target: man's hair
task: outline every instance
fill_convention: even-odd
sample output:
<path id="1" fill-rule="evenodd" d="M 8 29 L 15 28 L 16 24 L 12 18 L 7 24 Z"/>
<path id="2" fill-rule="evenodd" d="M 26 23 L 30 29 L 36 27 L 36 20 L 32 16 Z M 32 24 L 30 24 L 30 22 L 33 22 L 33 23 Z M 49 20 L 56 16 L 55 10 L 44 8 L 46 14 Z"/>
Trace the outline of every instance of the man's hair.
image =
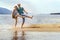
<path id="1" fill-rule="evenodd" d="M 22 4 L 18 4 L 16 5 L 20 5 Z"/>

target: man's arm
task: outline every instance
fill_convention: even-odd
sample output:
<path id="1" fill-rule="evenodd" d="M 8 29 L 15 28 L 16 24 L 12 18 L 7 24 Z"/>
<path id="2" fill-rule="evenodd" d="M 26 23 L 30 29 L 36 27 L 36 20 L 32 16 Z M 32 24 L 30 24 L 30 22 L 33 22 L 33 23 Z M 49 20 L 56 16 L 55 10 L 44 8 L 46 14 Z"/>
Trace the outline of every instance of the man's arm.
<path id="1" fill-rule="evenodd" d="M 29 13 L 24 9 L 24 11 L 27 15 Z"/>

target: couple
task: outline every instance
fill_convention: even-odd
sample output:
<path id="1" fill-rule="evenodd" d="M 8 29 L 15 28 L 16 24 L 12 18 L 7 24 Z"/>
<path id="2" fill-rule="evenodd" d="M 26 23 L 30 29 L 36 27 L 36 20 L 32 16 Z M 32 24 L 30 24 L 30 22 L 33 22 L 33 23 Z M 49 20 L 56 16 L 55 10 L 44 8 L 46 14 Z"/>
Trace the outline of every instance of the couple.
<path id="1" fill-rule="evenodd" d="M 24 14 L 24 11 L 27 15 L 28 14 L 22 6 L 21 8 L 21 4 L 17 4 L 17 6 L 14 6 L 14 8 L 12 14 L 12 18 L 16 19 L 15 20 L 15 28 L 17 24 L 17 18 L 19 17 L 23 19 L 23 21 L 21 25 L 21 29 L 23 26 L 25 21 L 25 17 L 33 19 L 31 18 L 34 16 L 28 16 Z"/>

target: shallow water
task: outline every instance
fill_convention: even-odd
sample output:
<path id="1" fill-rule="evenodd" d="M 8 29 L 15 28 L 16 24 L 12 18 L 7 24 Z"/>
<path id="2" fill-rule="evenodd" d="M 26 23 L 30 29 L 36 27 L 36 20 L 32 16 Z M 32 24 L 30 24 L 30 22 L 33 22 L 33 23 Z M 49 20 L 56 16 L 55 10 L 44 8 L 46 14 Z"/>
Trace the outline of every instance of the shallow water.
<path id="1" fill-rule="evenodd" d="M 25 23 L 32 24 L 43 24 L 54 23 L 52 24 L 56 23 L 60 23 L 60 15 L 49 15 L 47 14 L 43 15 L 45 14 L 41 14 L 39 15 L 33 15 L 33 19 L 26 18 L 24 19 L 26 19 L 25 22 Z M 11 15 L 0 15 L 0 25 L 7 25 L 5 24 L 9 25 L 13 25 L 14 23 L 14 19 L 12 19 Z M 18 24 L 21 24 L 22 20 L 21 18 L 18 18 Z"/>
<path id="2" fill-rule="evenodd" d="M 23 36 L 22 33 L 22 31 L 18 32 L 12 31 L 14 30 L 9 30 L 9 28 L 13 26 L 10 26 L 14 24 L 14 19 L 12 19 L 10 15 L 0 15 L 0 40 L 60 40 L 60 32 L 32 32 L 28 31 L 24 32 Z M 31 20 L 32 19 L 26 19 L 26 22 L 24 23 L 33 24 L 42 24 L 46 23 L 44 24 L 49 23 L 60 23 L 60 15 L 54 15 L 56 16 L 52 15 L 41 15 L 37 16 L 33 16 L 35 17 Z M 21 18 L 18 20 L 18 24 L 21 23 L 22 19 Z"/>

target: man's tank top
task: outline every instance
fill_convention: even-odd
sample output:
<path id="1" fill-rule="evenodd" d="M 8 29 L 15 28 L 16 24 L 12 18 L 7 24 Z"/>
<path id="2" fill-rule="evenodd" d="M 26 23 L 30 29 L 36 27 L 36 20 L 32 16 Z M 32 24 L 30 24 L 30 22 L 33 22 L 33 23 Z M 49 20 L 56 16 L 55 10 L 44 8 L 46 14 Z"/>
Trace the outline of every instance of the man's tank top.
<path id="1" fill-rule="evenodd" d="M 18 10 L 17 10 L 20 15 L 24 14 L 24 11 L 23 13 L 24 9 L 23 7 L 19 7 Z"/>

